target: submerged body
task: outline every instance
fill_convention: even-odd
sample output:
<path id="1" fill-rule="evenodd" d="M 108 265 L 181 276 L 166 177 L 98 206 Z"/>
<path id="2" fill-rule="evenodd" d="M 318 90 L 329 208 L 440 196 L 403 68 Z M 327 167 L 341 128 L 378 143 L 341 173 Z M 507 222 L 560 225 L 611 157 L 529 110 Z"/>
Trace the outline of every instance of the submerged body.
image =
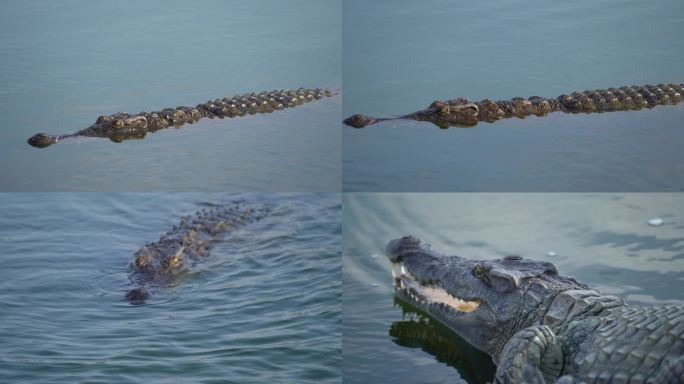
<path id="1" fill-rule="evenodd" d="M 560 275 L 552 263 L 524 259 L 518 256 L 507 256 L 502 259 L 477 261 L 455 256 L 446 256 L 431 249 L 430 245 L 412 236 L 390 241 L 387 247 L 387 256 L 393 264 L 394 285 L 397 296 L 435 317 L 476 347 L 489 354 L 497 365 L 496 383 L 575 383 L 590 382 L 613 383 L 684 383 L 684 306 L 672 305 L 648 306 L 627 304 L 617 297 L 605 295 L 570 277 Z"/>
<path id="2" fill-rule="evenodd" d="M 94 124 L 87 128 L 75 133 L 55 136 L 44 133 L 39 133 L 28 139 L 28 143 L 34 147 L 43 148 L 56 143 L 61 139 L 81 136 L 107 138 L 115 142 L 119 142 L 129 139 L 143 139 L 148 132 L 153 132 L 173 126 L 179 127 L 187 123 L 191 124 L 203 118 L 228 118 L 259 113 L 270 113 L 275 111 L 293 107 L 312 101 L 333 95 L 333 91 L 318 88 L 314 89 L 300 88 L 295 90 L 279 90 L 239 95 L 205 102 L 193 107 L 182 106 L 151 112 L 142 112 L 132 115 L 123 112 L 105 116 L 100 116 Z"/>
<path id="3" fill-rule="evenodd" d="M 254 220 L 260 219 L 262 214 L 252 208 L 244 208 L 237 204 L 229 207 L 216 207 L 209 210 L 200 211 L 193 216 L 187 216 L 182 219 L 179 224 L 160 237 L 158 241 L 144 245 L 135 254 L 135 258 L 129 265 L 131 282 L 139 286 L 126 292 L 126 298 L 135 303 L 142 303 L 149 297 L 151 291 L 176 284 L 182 276 L 186 274 L 194 263 L 209 255 L 209 251 L 215 242 L 223 239 L 232 231 Z"/>
<path id="4" fill-rule="evenodd" d="M 684 84 L 665 84 L 622 87 L 590 91 L 574 92 L 569 95 L 562 95 L 556 98 L 545 98 L 533 96 L 526 99 L 518 97 L 508 100 L 493 101 L 488 99 L 472 102 L 464 97 L 445 101 L 436 100 L 428 108 L 395 118 L 374 118 L 358 113 L 345 119 L 344 123 L 355 128 L 362 128 L 382 121 L 404 119 L 432 122 L 442 128 L 453 126 L 469 127 L 475 125 L 479 122 L 494 122 L 498 120 L 515 117 L 522 118 L 532 115 L 543 116 L 553 112 L 574 113 L 596 113 L 633 110 L 652 108 L 658 105 L 676 104 L 682 101 L 684 94 Z"/>

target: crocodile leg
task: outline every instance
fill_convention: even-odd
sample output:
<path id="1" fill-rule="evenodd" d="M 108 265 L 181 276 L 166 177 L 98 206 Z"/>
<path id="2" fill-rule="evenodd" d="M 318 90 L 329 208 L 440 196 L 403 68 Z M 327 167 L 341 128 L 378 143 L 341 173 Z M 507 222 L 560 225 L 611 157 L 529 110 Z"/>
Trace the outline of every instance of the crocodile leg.
<path id="1" fill-rule="evenodd" d="M 539 325 L 526 328 L 514 335 L 506 344 L 499 359 L 496 376 L 495 383 L 505 384 L 520 383 L 540 384 L 556 381 L 560 375 L 563 362 L 563 355 L 554 333 L 549 326 Z"/>

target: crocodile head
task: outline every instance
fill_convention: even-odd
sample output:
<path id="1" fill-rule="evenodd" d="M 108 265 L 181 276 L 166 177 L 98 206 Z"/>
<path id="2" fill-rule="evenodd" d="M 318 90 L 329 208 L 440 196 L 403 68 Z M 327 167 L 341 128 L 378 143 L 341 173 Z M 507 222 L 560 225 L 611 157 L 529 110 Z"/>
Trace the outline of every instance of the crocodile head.
<path id="1" fill-rule="evenodd" d="M 434 101 L 425 109 L 406 115 L 399 117 L 399 119 L 407 119 L 430 122 L 441 128 L 446 129 L 450 127 L 473 127 L 479 122 L 480 112 L 478 105 L 465 98 L 458 98 L 446 101 L 438 100 Z M 376 121 L 381 121 L 387 119 L 376 119 Z"/>
<path id="2" fill-rule="evenodd" d="M 534 319 L 538 310 L 550 302 L 557 293 L 571 289 L 584 289 L 588 287 L 570 278 L 560 276 L 552 263 L 540 261 L 526 260 L 518 256 L 509 256 L 495 260 L 473 260 L 455 256 L 446 256 L 432 250 L 430 245 L 412 235 L 391 241 L 387 246 L 386 253 L 393 265 L 393 280 L 397 296 L 435 317 L 456 332 L 473 345 L 493 356 L 497 355 L 509 337 L 527 325 L 524 321 Z"/>
<path id="3" fill-rule="evenodd" d="M 379 120 L 362 114 L 355 114 L 343 120 L 343 123 L 349 126 L 356 128 L 362 128 L 375 123 Z"/>
<path id="4" fill-rule="evenodd" d="M 104 137 L 108 138 L 113 142 L 119 143 L 125 140 L 134 139 L 144 139 L 147 133 L 148 119 L 149 114 L 137 116 L 130 116 L 125 113 L 119 113 L 109 116 L 104 115 L 99 117 L 94 124 L 89 127 L 89 135 L 96 137 Z"/>
<path id="5" fill-rule="evenodd" d="M 474 126 L 478 123 L 479 107 L 475 104 L 464 98 L 459 98 L 447 101 L 435 100 L 428 108 L 406 115 L 394 118 L 392 117 L 376 118 L 361 114 L 355 114 L 344 119 L 343 123 L 354 128 L 362 128 L 380 122 L 390 120 L 406 119 L 431 122 L 442 128 L 448 128 L 452 126 L 459 127 L 470 127 Z"/>
<path id="6" fill-rule="evenodd" d="M 428 119 L 439 126 L 471 126 L 477 124 L 479 109 L 477 105 L 464 98 L 460 98 L 452 100 L 444 101 L 438 100 L 434 101 L 428 108 L 418 113 L 425 114 Z"/>
<path id="7" fill-rule="evenodd" d="M 56 143 L 57 143 L 58 139 L 57 137 L 49 135 L 45 133 L 37 133 L 28 139 L 27 141 L 31 146 L 39 148 L 44 148 Z"/>

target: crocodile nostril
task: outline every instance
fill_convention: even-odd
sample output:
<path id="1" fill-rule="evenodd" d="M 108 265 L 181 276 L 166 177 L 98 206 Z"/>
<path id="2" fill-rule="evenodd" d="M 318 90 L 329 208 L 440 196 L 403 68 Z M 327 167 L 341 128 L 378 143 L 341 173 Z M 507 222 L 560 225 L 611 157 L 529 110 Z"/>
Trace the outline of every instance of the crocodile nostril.
<path id="1" fill-rule="evenodd" d="M 393 262 L 401 262 L 406 253 L 419 249 L 422 245 L 422 240 L 414 236 L 409 235 L 401 238 L 395 239 L 391 241 L 387 244 L 386 250 L 386 254 L 389 259 Z"/>
<path id="2" fill-rule="evenodd" d="M 126 294 L 126 298 L 133 304 L 140 304 L 144 303 L 145 300 L 149 299 L 150 295 L 144 288 L 137 288 L 129 290 Z"/>
<path id="3" fill-rule="evenodd" d="M 34 147 L 40 148 L 44 148 L 51 145 L 56 143 L 58 141 L 57 137 L 52 136 L 45 133 L 38 133 L 33 136 L 27 140 L 27 143 Z"/>
<path id="4" fill-rule="evenodd" d="M 356 128 L 362 128 L 372 124 L 375 120 L 365 115 L 361 114 L 355 114 L 343 120 L 343 124 Z"/>

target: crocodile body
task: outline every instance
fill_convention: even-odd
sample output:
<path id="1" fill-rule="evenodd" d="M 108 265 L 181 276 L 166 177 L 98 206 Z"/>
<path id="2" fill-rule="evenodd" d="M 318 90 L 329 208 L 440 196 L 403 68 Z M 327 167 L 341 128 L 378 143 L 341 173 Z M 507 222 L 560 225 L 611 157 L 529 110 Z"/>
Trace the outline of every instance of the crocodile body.
<path id="1" fill-rule="evenodd" d="M 469 127 L 475 125 L 479 122 L 492 122 L 513 117 L 522 118 L 532 115 L 543 116 L 553 112 L 574 113 L 595 113 L 635 110 L 663 105 L 681 103 L 684 93 L 684 84 L 660 84 L 656 85 L 633 86 L 589 91 L 575 92 L 552 99 L 533 96 L 526 99 L 518 97 L 508 100 L 493 101 L 488 99 L 472 102 L 464 97 L 445 101 L 436 100 L 428 108 L 395 118 L 374 118 L 359 113 L 344 119 L 344 124 L 357 128 L 362 128 L 382 121 L 404 119 L 432 122 L 442 128 L 453 126 Z"/>
<path id="2" fill-rule="evenodd" d="M 182 218 L 179 224 L 161 236 L 158 241 L 144 245 L 134 254 L 135 258 L 129 265 L 130 279 L 137 287 L 130 290 L 126 293 L 126 298 L 133 303 L 141 303 L 150 297 L 150 293 L 161 288 L 176 285 L 196 262 L 208 256 L 213 244 L 229 235 L 232 231 L 261 218 L 262 213 L 252 208 L 245 208 L 236 204 L 228 207 L 219 206 L 208 210 L 203 210 L 192 216 L 186 216 Z"/>
<path id="3" fill-rule="evenodd" d="M 108 138 L 115 142 L 131 139 L 142 139 L 148 133 L 171 127 L 179 127 L 187 123 L 192 124 L 203 118 L 229 118 L 260 113 L 269 113 L 287 108 L 291 108 L 311 101 L 334 95 L 332 91 L 318 88 L 314 89 L 301 88 L 293 90 L 277 90 L 239 95 L 205 102 L 193 107 L 182 106 L 151 112 L 142 112 L 132 115 L 123 112 L 98 117 L 95 123 L 87 128 L 74 133 L 56 136 L 45 133 L 37 133 L 26 141 L 34 147 L 43 148 L 54 144 L 63 139 L 73 137 L 91 137 Z"/>
<path id="4" fill-rule="evenodd" d="M 434 252 L 430 245 L 411 235 L 389 242 L 386 253 L 393 265 L 394 286 L 397 296 L 429 314 L 453 330 L 474 346 L 490 355 L 497 366 L 495 383 L 684 383 L 684 305 L 628 305 L 617 297 L 603 294 L 572 278 L 560 275 L 552 263 L 524 259 L 518 256 L 507 256 L 502 259 L 478 261 Z"/>

